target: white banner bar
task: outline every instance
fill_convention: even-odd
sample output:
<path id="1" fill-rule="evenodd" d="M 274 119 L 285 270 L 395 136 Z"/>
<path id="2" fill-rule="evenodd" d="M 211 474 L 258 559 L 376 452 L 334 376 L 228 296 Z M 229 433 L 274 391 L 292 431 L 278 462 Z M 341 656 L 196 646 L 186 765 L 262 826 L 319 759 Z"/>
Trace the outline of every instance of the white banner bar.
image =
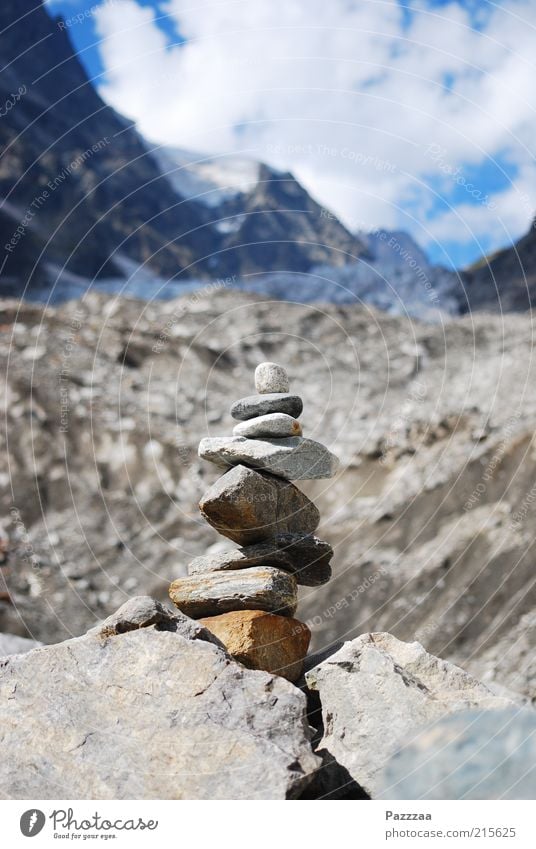
<path id="1" fill-rule="evenodd" d="M 101 846 L 106 843 L 115 847 L 195 847 L 201 849 L 230 845 L 235 849 L 286 849 L 291 846 L 330 849 L 372 849 L 388 847 L 463 849 L 492 846 L 498 849 L 535 849 L 534 802 L 511 801 L 379 802 L 355 801 L 335 805 L 325 804 L 318 801 L 290 802 L 181 801 L 1 801 L 2 827 L 2 845 L 6 847 L 56 847 L 72 843 Z"/>

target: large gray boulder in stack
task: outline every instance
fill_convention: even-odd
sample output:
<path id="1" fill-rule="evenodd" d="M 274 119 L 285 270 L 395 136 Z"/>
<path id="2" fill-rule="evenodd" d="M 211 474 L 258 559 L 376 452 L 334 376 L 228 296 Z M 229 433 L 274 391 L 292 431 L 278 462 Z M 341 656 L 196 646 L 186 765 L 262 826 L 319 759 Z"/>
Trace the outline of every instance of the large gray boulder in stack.
<path id="1" fill-rule="evenodd" d="M 288 481 L 250 469 L 245 466 L 237 466 L 221 477 L 205 494 L 199 504 L 202 515 L 219 533 L 242 545 L 252 544 L 269 539 L 282 532 L 313 533 L 319 523 L 320 515 L 318 510 L 305 494 Z"/>
<path id="2" fill-rule="evenodd" d="M 308 686 L 319 693 L 324 723 L 324 735 L 319 747 L 328 751 L 350 774 L 355 781 L 374 799 L 383 789 L 382 772 L 391 756 L 413 739 L 425 725 L 439 721 L 449 714 L 474 708 L 494 709 L 510 705 L 509 700 L 494 696 L 486 687 L 460 668 L 427 653 L 418 642 L 405 643 L 386 633 L 364 635 L 344 644 L 340 650 L 305 674 Z"/>
<path id="3" fill-rule="evenodd" d="M 512 708 L 503 710 L 471 711 L 456 713 L 424 730 L 390 760 L 383 775 L 382 799 L 437 799 L 484 800 L 493 799 L 536 800 L 536 713 L 533 709 Z"/>
<path id="4" fill-rule="evenodd" d="M 312 753 L 304 694 L 285 680 L 265 672 L 247 670 L 210 641 L 184 638 L 165 617 L 161 622 L 115 634 L 110 622 L 108 636 L 92 634 L 3 660 L 0 669 L 0 733 L 3 753 L 0 762 L 0 791 L 4 799 L 282 799 L 300 796 L 320 762 Z M 123 613 L 118 620 L 119 629 L 126 620 Z"/>
<path id="5" fill-rule="evenodd" d="M 291 480 L 304 480 L 329 478 L 335 475 L 339 466 L 339 459 L 319 442 L 303 437 L 299 437 L 251 439 L 238 436 L 230 437 L 207 437 L 201 440 L 199 447 L 199 456 L 222 468 L 243 464 Z"/>

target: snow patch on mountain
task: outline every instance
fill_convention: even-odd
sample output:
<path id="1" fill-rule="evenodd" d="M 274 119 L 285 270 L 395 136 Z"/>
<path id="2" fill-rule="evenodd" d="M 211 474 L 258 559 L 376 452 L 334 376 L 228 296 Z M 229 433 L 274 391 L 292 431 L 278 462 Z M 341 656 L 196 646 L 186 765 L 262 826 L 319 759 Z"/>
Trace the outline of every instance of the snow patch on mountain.
<path id="1" fill-rule="evenodd" d="M 224 155 L 211 156 L 173 147 L 159 147 L 152 150 L 152 154 L 156 159 L 163 175 L 167 176 L 177 192 L 187 199 L 199 202 L 209 207 L 214 208 L 239 195 L 248 193 L 255 187 L 259 179 L 260 163 L 252 159 L 235 155 Z"/>

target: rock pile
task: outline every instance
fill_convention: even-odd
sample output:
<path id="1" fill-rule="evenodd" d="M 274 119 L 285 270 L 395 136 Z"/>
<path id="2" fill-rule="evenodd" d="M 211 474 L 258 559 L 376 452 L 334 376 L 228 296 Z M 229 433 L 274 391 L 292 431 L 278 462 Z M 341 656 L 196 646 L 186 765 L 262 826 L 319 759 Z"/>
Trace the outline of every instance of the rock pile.
<path id="1" fill-rule="evenodd" d="M 325 446 L 304 437 L 298 418 L 303 408 L 301 397 L 290 394 L 287 373 L 280 365 L 267 362 L 258 366 L 255 372 L 255 387 L 258 394 L 236 401 L 231 408 L 231 414 L 238 422 L 231 437 L 201 439 L 199 456 L 227 470 L 201 499 L 200 509 L 203 516 L 218 532 L 242 546 L 236 550 L 198 557 L 189 564 L 187 577 L 177 579 L 170 585 L 170 596 L 175 605 L 187 616 L 197 619 L 223 643 L 231 655 L 248 667 L 278 674 L 293 682 L 300 676 L 310 640 L 310 631 L 306 625 L 293 617 L 297 607 L 297 585 L 316 586 L 326 583 L 331 577 L 330 561 L 333 554 L 331 545 L 313 536 L 321 518 L 317 508 L 291 481 L 332 477 L 337 470 L 338 460 Z"/>

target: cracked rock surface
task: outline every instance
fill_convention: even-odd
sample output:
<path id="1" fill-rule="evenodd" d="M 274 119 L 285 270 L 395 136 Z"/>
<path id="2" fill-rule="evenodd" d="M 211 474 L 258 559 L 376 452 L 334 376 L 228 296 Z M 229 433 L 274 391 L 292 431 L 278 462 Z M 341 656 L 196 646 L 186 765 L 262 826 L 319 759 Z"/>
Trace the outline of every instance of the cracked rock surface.
<path id="1" fill-rule="evenodd" d="M 169 622 L 142 625 L 108 637 L 94 633 L 0 661 L 0 724 L 3 756 L 0 763 L 0 794 L 3 798 L 184 799 L 281 799 L 297 797 L 304 791 L 320 762 L 311 749 L 304 694 L 282 678 L 258 671 L 250 671 L 230 659 L 220 647 L 203 639 L 190 639 L 168 628 Z M 147 606 L 145 598 L 139 609 Z"/>
<path id="2" fill-rule="evenodd" d="M 483 685 L 463 670 L 426 652 L 419 643 L 403 643 L 388 633 L 372 633 L 343 644 L 341 649 L 305 674 L 308 686 L 320 695 L 324 734 L 319 746 L 319 752 L 326 750 L 373 799 L 382 789 L 381 772 L 391 756 L 410 741 L 420 729 L 451 714 L 475 708 L 490 709 L 505 707 L 511 704 L 510 700 L 495 696 Z"/>

